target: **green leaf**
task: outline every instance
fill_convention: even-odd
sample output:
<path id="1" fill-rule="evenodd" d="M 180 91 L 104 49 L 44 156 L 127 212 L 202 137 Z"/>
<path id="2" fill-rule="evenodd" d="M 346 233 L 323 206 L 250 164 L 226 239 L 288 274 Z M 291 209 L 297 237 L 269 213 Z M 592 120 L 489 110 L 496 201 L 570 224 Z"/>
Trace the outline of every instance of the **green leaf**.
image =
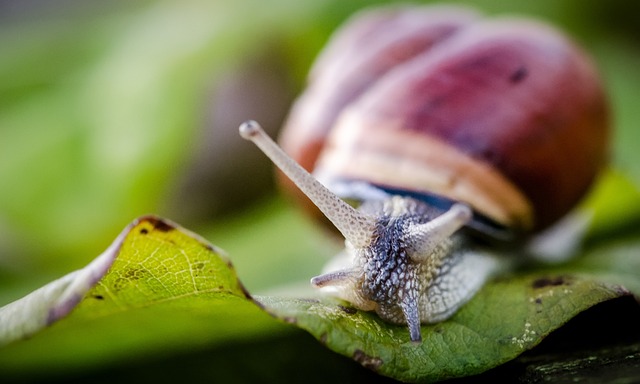
<path id="1" fill-rule="evenodd" d="M 236 276 L 230 263 L 222 253 L 196 235 L 178 227 L 170 222 L 152 217 L 143 217 L 128 226 L 109 248 L 85 268 L 59 279 L 23 298 L 0 309 L 0 345 L 10 344 L 0 350 L 0 371 L 18 373 L 45 367 L 52 370 L 94 365 L 111 360 L 143 355 L 166 349 L 189 349 L 202 345 L 208 345 L 230 339 L 243 339 L 269 334 L 284 328 L 266 314 L 251 300 Z M 56 321 L 70 312 L 81 297 L 84 297 L 70 315 L 61 321 Z M 105 276 L 106 269 L 112 263 L 111 269 Z"/>
<path id="2" fill-rule="evenodd" d="M 389 325 L 374 314 L 360 311 L 337 301 L 288 300 L 265 297 L 257 299 L 274 314 L 308 331 L 330 348 L 357 361 L 381 374 L 405 381 L 433 381 L 478 374 L 516 357 L 539 343 L 544 337 L 579 313 L 598 303 L 627 294 L 626 290 L 618 286 L 603 284 L 591 279 L 571 276 L 530 274 L 490 283 L 468 304 L 449 320 L 441 323 L 422 327 L 423 342 L 419 344 L 410 342 L 407 327 Z"/>
<path id="3" fill-rule="evenodd" d="M 547 335 L 584 310 L 601 302 L 629 294 L 619 283 L 629 283 L 631 289 L 638 289 L 637 277 L 640 267 L 634 256 L 640 247 L 637 239 L 595 249 L 572 267 L 542 269 L 525 272 L 491 282 L 449 321 L 422 327 L 423 340 L 421 344 L 410 343 L 406 327 L 385 323 L 374 314 L 356 310 L 345 303 L 326 297 L 293 298 L 289 297 L 261 296 L 254 301 L 243 288 L 229 262 L 220 251 L 197 236 L 167 221 L 145 216 L 128 226 L 108 250 L 85 268 L 69 275 L 0 310 L 0 343 L 9 344 L 0 350 L 0 370 L 8 374 L 17 374 L 36 369 L 72 369 L 135 356 L 152 354 L 159 350 L 178 350 L 282 332 L 284 327 L 263 311 L 308 331 L 328 347 L 383 375 L 406 381 L 432 381 L 476 374 L 510 360 L 536 345 Z M 67 318 L 51 323 L 68 312 L 84 291 L 84 298 Z M 603 257 L 606 262 L 594 263 Z M 112 262 L 111 270 L 103 274 Z"/>

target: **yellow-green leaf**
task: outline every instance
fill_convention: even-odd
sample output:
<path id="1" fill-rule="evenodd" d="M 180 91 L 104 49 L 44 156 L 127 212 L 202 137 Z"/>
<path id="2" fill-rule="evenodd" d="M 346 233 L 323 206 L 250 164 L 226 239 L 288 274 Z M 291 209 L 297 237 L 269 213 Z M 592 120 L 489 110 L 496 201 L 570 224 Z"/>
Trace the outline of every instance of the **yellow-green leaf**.
<path id="1" fill-rule="evenodd" d="M 243 339 L 262 334 L 268 335 L 282 327 L 259 308 L 248 296 L 223 252 L 195 235 L 167 221 L 152 217 L 143 217 L 128 226 L 109 249 L 88 266 L 48 285 L 26 297 L 0 309 L 0 344 L 10 344 L 0 351 L 0 371 L 17 373 L 34 368 L 65 369 L 96 364 L 113 359 L 123 359 L 164 349 L 176 350 L 206 345 L 230 339 Z M 54 322 L 64 316 L 83 295 L 82 300 L 69 316 L 60 321 Z M 105 276 L 106 266 L 112 263 L 111 269 Z M 51 313 L 59 314 L 52 318 Z"/>
<path id="2" fill-rule="evenodd" d="M 410 343 L 406 327 L 387 324 L 374 314 L 359 311 L 342 302 L 329 298 L 258 297 L 258 306 L 240 283 L 231 265 L 222 252 L 195 235 L 167 221 L 152 217 L 143 217 L 128 226 L 109 249 L 85 268 L 69 275 L 0 310 L 0 341 L 7 346 L 0 350 L 0 371 L 16 375 L 32 369 L 72 369 L 129 357 L 210 345 L 223 341 L 270 335 L 285 328 L 263 311 L 308 331 L 330 348 L 381 374 L 407 381 L 431 381 L 476 374 L 510 360 L 539 343 L 544 337 L 579 313 L 598 303 L 629 294 L 620 284 L 629 283 L 630 289 L 638 289 L 636 282 L 638 263 L 629 263 L 629 257 L 640 245 L 633 241 L 597 249 L 571 265 L 525 272 L 491 282 L 468 304 L 447 322 L 422 327 L 423 343 Z M 33 318 L 45 320 L 20 335 L 21 325 L 30 324 Z M 84 297 L 68 317 L 55 321 L 64 316 L 84 292 Z M 596 269 L 591 263 L 599 256 L 602 260 Z M 17 342 L 20 336 L 30 338 Z M 110 264 L 112 269 L 102 276 Z M 618 268 L 625 262 L 628 268 Z"/>

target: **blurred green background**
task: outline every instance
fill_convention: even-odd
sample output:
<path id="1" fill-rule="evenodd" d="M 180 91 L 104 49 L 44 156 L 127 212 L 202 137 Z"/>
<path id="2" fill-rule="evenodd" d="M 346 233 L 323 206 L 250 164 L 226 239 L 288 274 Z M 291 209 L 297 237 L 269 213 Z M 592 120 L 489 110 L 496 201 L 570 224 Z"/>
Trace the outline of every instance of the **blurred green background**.
<path id="1" fill-rule="evenodd" d="M 157 213 L 199 233 L 228 252 L 249 290 L 265 293 L 277 285 L 305 283 L 338 248 L 278 194 L 272 179 L 272 166 L 260 153 L 237 136 L 237 125 L 248 118 L 259 120 L 274 136 L 295 96 L 302 90 L 307 70 L 332 31 L 354 11 L 383 1 L 328 0 L 216 1 L 193 0 L 137 1 L 0 1 L 0 306 L 63 274 L 83 266 L 100 253 L 126 224 L 142 214 Z M 483 0 L 454 4 L 469 4 L 490 15 L 513 14 L 527 15 L 549 21 L 573 36 L 593 55 L 603 74 L 613 108 L 615 132 L 612 155 L 613 164 L 636 181 L 640 181 L 640 165 L 637 94 L 640 84 L 640 3 L 628 1 L 541 0 L 534 2 Z"/>

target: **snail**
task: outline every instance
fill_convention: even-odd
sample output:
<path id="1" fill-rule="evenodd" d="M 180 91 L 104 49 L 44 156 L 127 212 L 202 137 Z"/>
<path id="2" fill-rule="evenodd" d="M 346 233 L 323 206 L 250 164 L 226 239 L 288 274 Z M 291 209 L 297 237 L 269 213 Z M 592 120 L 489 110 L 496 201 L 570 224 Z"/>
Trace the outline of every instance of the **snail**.
<path id="1" fill-rule="evenodd" d="M 527 253 L 517 251 L 575 209 L 607 161 L 609 129 L 606 95 L 592 60 L 563 34 L 542 23 L 521 19 L 483 19 L 470 10 L 455 8 L 406 7 L 372 9 L 357 15 L 334 35 L 311 71 L 309 86 L 294 105 L 281 137 L 282 149 L 251 120 L 240 126 L 241 136 L 254 142 L 308 198 L 345 238 L 345 249 L 329 266 L 327 272 L 310 280 L 313 286 L 329 290 L 358 309 L 376 312 L 385 322 L 407 325 L 411 342 L 421 342 L 421 324 L 445 321 L 474 296 L 486 281 L 513 264 L 513 259 Z M 357 208 L 346 202 L 359 202 Z"/>

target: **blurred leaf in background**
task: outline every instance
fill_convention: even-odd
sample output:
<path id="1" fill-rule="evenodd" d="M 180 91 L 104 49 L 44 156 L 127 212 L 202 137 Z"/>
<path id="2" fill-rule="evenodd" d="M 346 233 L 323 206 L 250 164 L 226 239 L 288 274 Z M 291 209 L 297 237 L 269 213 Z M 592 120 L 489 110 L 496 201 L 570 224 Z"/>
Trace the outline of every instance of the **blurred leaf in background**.
<path id="1" fill-rule="evenodd" d="M 295 209 L 274 197 L 270 163 L 237 136 L 237 124 L 248 118 L 259 120 L 273 133 L 278 128 L 294 95 L 302 88 L 309 65 L 334 28 L 356 10 L 374 3 L 354 0 L 314 0 L 236 1 L 174 0 L 133 2 L 0 0 L 0 192 L 0 304 L 4 304 L 89 261 L 133 218 L 148 213 L 159 213 L 213 239 L 229 253 L 248 288 L 264 292 L 308 280 L 337 248 L 314 229 Z M 577 0 L 547 0 L 532 2 L 482 0 L 465 2 L 488 14 L 522 14 L 547 20 L 565 30 L 589 50 L 599 65 L 611 97 L 616 130 L 611 157 L 615 167 L 628 176 L 636 187 L 640 181 L 640 132 L 636 93 L 640 86 L 640 28 L 634 16 L 640 14 L 640 4 L 621 0 L 587 3 Z M 606 226 L 614 229 L 630 210 L 612 205 Z M 605 196 L 616 196 L 618 190 L 613 186 Z"/>
<path id="2" fill-rule="evenodd" d="M 8 3 L 4 6 L 15 13 L 3 23 L 0 32 L 0 103 L 0 179 L 4 183 L 0 193 L 0 263 L 7 280 L 37 273 L 56 274 L 80 263 L 78 259 L 108 240 L 122 224 L 145 212 L 172 211 L 179 219 L 198 209 L 187 204 L 197 192 L 182 192 L 171 202 L 171 191 L 178 190 L 177 181 L 213 168 L 189 170 L 192 163 L 198 166 L 197 156 L 215 146 L 234 149 L 205 159 L 219 169 L 237 175 L 244 189 L 257 191 L 251 198 L 265 194 L 262 184 L 250 184 L 253 179 L 269 180 L 268 163 L 255 161 L 260 178 L 239 157 L 236 123 L 226 126 L 230 118 L 251 116 L 255 112 L 276 128 L 291 98 L 293 91 L 270 92 L 266 98 L 264 84 L 244 78 L 244 96 L 250 96 L 254 84 L 261 99 L 250 102 L 250 97 L 228 95 L 225 82 L 233 81 L 234 72 L 246 70 L 246 61 L 262 57 L 257 74 L 270 90 L 287 87 L 286 57 L 268 59 L 273 54 L 267 47 L 283 40 L 313 8 L 296 6 L 286 2 L 274 3 L 258 14 L 249 11 L 251 3 L 224 4 L 206 1 L 137 3 L 64 2 L 58 7 L 35 1 L 21 5 Z M 236 192 L 225 188 L 209 199 L 226 200 Z M 271 65 L 280 71 L 272 73 L 261 65 L 268 60 L 285 61 Z M 211 211 L 204 205 L 198 219 L 211 219 Z M 216 111 L 217 126 L 209 127 L 211 111 Z M 217 202 L 220 211 L 230 211 L 226 201 Z M 226 184 L 228 179 L 214 177 L 214 183 Z M 211 100 L 218 90 L 221 100 Z"/>

